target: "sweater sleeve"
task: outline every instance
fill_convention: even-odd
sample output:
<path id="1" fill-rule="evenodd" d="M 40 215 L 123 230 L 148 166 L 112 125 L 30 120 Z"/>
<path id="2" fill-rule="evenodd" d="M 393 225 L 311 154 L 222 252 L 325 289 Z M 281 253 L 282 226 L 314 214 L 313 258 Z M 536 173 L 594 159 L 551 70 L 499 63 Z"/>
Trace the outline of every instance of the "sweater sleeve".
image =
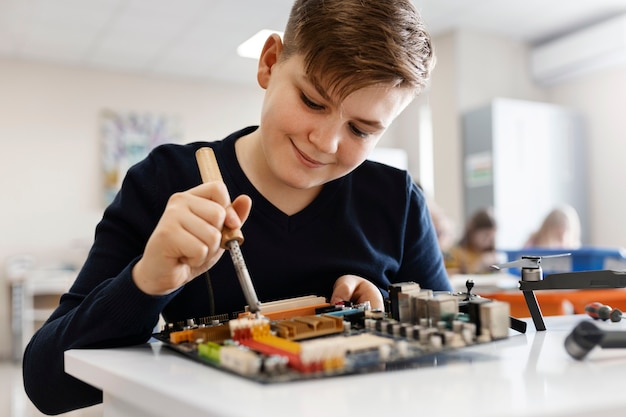
<path id="1" fill-rule="evenodd" d="M 95 240 L 85 263 L 68 293 L 62 296 L 59 305 L 43 326 L 37 331 L 26 348 L 23 357 L 23 373 L 25 390 L 34 405 L 45 414 L 56 414 L 96 404 L 102 401 L 102 392 L 64 373 L 64 351 L 75 348 L 104 348 L 125 346 L 143 343 L 149 340 L 162 309 L 177 292 L 164 296 L 156 297 L 145 294 L 136 287 L 131 275 L 132 268 L 141 256 L 146 242 L 163 210 L 165 196 L 160 196 L 154 191 L 158 188 L 148 184 L 159 184 L 157 163 L 152 156 L 130 169 L 114 202 L 108 207 L 96 229 Z"/>

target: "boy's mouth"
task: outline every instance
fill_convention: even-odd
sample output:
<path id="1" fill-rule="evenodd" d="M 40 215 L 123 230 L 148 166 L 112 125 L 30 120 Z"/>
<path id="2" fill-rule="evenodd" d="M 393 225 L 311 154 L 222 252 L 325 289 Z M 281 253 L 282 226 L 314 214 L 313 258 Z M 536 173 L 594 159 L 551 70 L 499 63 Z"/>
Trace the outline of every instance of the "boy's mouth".
<path id="1" fill-rule="evenodd" d="M 306 166 L 312 168 L 318 168 L 323 166 L 327 164 L 320 161 L 314 159 L 309 156 L 298 148 L 292 141 L 292 145 L 294 149 L 294 151 L 299 160 Z"/>

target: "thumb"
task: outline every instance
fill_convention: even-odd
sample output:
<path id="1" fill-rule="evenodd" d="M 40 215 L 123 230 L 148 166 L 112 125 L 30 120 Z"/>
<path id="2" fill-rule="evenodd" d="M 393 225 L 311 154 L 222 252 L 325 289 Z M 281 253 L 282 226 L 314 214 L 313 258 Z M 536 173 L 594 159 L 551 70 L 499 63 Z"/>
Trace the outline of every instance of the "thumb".
<path id="1" fill-rule="evenodd" d="M 351 301 L 357 285 L 357 280 L 353 279 L 349 276 L 341 276 L 336 282 L 334 286 L 330 301 L 331 304 L 335 304 L 347 301 Z"/>
<path id="2" fill-rule="evenodd" d="M 225 220 L 225 225 L 231 228 L 239 228 L 247 219 L 249 215 L 251 210 L 252 202 L 249 196 L 245 195 L 240 195 L 234 200 L 229 208 L 227 216 Z"/>
<path id="3" fill-rule="evenodd" d="M 356 303 L 361 303 L 370 302 L 371 308 L 384 310 L 384 301 L 381 293 L 377 286 L 367 279 L 354 275 L 343 275 L 335 283 L 330 303 L 335 304 L 344 301 L 348 301 Z"/>

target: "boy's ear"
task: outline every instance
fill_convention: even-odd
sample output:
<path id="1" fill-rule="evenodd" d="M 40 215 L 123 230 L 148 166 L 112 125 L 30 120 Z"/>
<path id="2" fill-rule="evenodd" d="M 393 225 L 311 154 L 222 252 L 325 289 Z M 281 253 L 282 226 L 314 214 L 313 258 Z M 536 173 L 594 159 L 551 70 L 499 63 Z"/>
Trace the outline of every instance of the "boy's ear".
<path id="1" fill-rule="evenodd" d="M 283 46 L 281 38 L 278 34 L 272 34 L 267 39 L 260 55 L 257 73 L 257 80 L 260 86 L 265 89 L 269 82 L 273 65 L 277 63 L 282 52 Z"/>

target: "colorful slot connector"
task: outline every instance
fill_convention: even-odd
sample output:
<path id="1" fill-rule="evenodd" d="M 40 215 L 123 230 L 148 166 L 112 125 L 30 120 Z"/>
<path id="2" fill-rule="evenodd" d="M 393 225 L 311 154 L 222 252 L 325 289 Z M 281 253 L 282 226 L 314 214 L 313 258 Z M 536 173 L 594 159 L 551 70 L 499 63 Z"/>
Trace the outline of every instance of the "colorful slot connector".
<path id="1" fill-rule="evenodd" d="M 210 342 L 198 344 L 198 355 L 216 364 L 220 364 L 220 351 L 222 348 L 222 346 L 216 343 Z"/>
<path id="2" fill-rule="evenodd" d="M 191 329 L 187 329 L 170 333 L 170 341 L 175 344 L 190 342 L 188 343 L 199 341 L 200 343 L 205 342 L 210 342 L 221 343 L 230 337 L 230 330 L 228 326 L 224 324 L 213 326 L 204 326 Z"/>
<path id="3" fill-rule="evenodd" d="M 230 330 L 228 325 L 224 324 L 219 325 L 194 328 L 194 340 L 201 340 L 207 342 L 223 343 L 226 339 L 230 338 Z"/>
<path id="4" fill-rule="evenodd" d="M 241 375 L 245 375 L 249 376 L 254 375 L 258 375 L 261 367 L 261 360 L 257 354 L 249 350 L 234 346 L 223 346 L 220 350 L 220 366 L 237 373 Z"/>
<path id="5" fill-rule="evenodd" d="M 214 364 L 242 375 L 253 375 L 259 372 L 261 365 L 261 361 L 257 354 L 245 348 L 234 346 L 223 346 L 219 344 L 211 342 L 198 344 L 198 355 Z"/>
<path id="6" fill-rule="evenodd" d="M 300 356 L 302 367 L 307 372 L 321 371 L 328 372 L 336 371 L 344 369 L 347 349 L 345 345 L 346 337 L 333 337 L 331 338 L 325 338 L 307 341 L 301 343 L 301 351 Z"/>
<path id="7" fill-rule="evenodd" d="M 272 325 L 277 335 L 283 338 L 291 340 L 299 340 L 308 339 L 324 335 L 339 333 L 343 332 L 343 319 L 340 317 L 325 315 L 318 316 L 314 315 L 298 317 L 287 320 L 276 321 Z"/>
<path id="8" fill-rule="evenodd" d="M 245 318 L 234 319 L 229 322 L 230 335 L 232 339 L 238 341 L 251 338 L 256 337 L 270 333 L 270 325 L 268 320 L 264 318 L 245 317 Z"/>
<path id="9" fill-rule="evenodd" d="M 187 329 L 185 330 L 184 330 L 173 332 L 169 335 L 171 343 L 178 344 L 186 342 L 194 342 L 193 331 L 192 329 Z"/>
<path id="10" fill-rule="evenodd" d="M 329 306 L 324 297 L 316 296 L 312 295 L 261 303 L 260 310 L 260 314 L 270 320 L 280 320 L 307 315 L 314 315 L 317 308 L 321 308 Z M 244 318 L 252 315 L 248 310 L 246 312 L 239 314 L 238 318 Z"/>
<path id="11" fill-rule="evenodd" d="M 288 366 L 300 372 L 305 373 L 343 369 L 345 362 L 345 351 L 340 343 L 322 339 L 305 343 L 303 351 L 303 344 L 270 334 L 269 321 L 262 319 L 244 319 L 231 320 L 231 332 L 233 340 L 237 340 L 240 344 L 264 355 L 270 356 L 275 355 L 287 358 Z M 332 332 L 343 331 L 342 318 L 318 316 L 306 316 L 286 321 L 282 327 L 285 331 L 290 332 L 292 336 L 315 333 L 318 335 Z"/>

